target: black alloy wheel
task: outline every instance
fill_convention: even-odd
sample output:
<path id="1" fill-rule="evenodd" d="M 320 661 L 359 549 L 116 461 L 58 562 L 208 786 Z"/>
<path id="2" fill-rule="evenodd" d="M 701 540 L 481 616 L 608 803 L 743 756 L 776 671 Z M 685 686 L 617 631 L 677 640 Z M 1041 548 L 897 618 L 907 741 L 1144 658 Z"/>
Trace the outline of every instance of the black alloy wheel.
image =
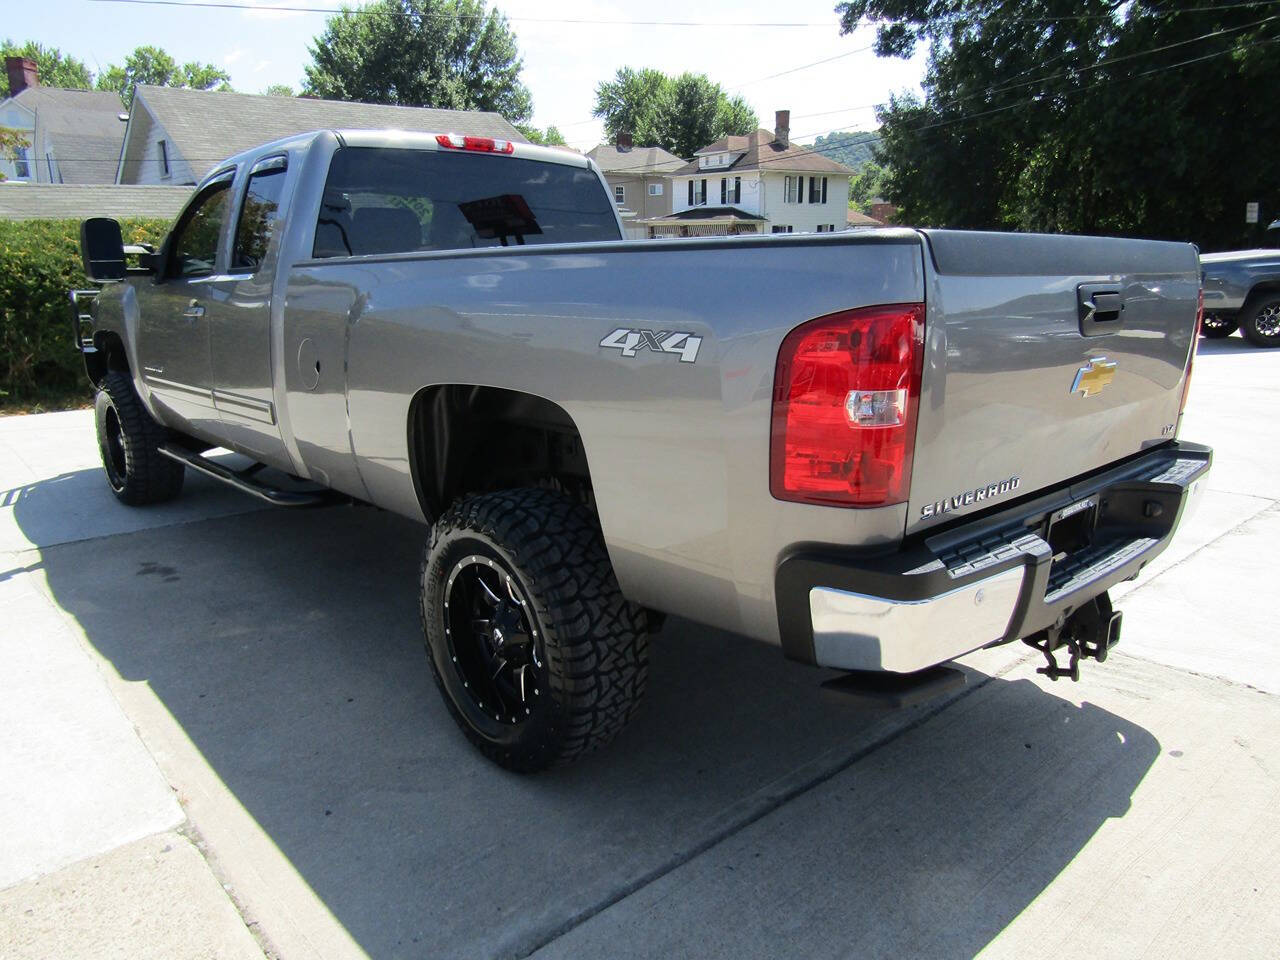
<path id="1" fill-rule="evenodd" d="M 101 458 L 108 483 L 113 493 L 121 502 L 136 506 L 171 500 L 182 491 L 185 466 L 162 455 L 158 447 L 170 439 L 169 430 L 152 418 L 142 403 L 127 372 L 109 371 L 100 383 L 95 399 L 95 425 Z"/>
<path id="2" fill-rule="evenodd" d="M 445 642 L 451 662 L 463 680 L 463 688 L 477 719 L 514 726 L 527 721 L 546 686 L 546 670 L 537 623 L 531 605 L 511 571 L 498 558 L 481 552 L 460 558 L 449 571 L 444 590 Z"/>
<path id="3" fill-rule="evenodd" d="M 642 698 L 647 677 L 647 623 L 644 611 L 621 595 L 594 512 L 565 495 L 538 487 L 480 495 L 455 503 L 434 523 L 422 564 L 420 609 L 429 664 L 450 714 L 468 739 L 489 759 L 510 770 L 526 773 L 573 760 L 609 742 L 629 721 Z"/>

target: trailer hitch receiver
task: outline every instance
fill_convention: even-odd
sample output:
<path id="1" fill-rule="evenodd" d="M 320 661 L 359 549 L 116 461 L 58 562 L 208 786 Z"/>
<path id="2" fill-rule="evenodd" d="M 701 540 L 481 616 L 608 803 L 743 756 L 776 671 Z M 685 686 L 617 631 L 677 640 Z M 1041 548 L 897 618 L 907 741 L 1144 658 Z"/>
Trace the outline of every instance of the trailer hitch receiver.
<path id="1" fill-rule="evenodd" d="M 1024 638 L 1024 642 L 1043 653 L 1048 665 L 1036 669 L 1038 673 L 1043 674 L 1055 681 L 1061 677 L 1068 677 L 1074 681 L 1079 681 L 1079 663 L 1084 657 L 1104 663 L 1111 648 L 1119 642 L 1122 622 L 1122 613 L 1113 610 L 1109 595 L 1105 592 L 1076 609 L 1049 628 Z M 1069 658 L 1067 666 L 1059 666 L 1055 653 L 1065 647 Z"/>

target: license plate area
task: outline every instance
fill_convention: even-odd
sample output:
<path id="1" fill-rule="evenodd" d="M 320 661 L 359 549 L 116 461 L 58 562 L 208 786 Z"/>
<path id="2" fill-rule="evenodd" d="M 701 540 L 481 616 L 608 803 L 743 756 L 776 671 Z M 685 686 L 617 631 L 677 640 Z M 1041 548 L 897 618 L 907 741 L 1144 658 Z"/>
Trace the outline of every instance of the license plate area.
<path id="1" fill-rule="evenodd" d="M 1058 563 L 1093 546 L 1096 538 L 1098 507 L 1098 497 L 1092 496 L 1051 513 L 1047 521 L 1043 536 L 1053 552 L 1053 564 Z"/>

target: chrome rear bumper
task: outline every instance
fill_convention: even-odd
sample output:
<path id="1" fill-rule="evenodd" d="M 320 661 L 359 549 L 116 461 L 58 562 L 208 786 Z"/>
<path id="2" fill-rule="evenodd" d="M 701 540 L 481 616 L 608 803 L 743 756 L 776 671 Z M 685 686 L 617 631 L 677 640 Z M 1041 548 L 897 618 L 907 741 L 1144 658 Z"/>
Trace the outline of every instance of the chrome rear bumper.
<path id="1" fill-rule="evenodd" d="M 876 557 L 838 552 L 797 554 L 780 563 L 777 578 L 779 621 L 784 651 L 790 658 L 822 666 L 844 669 L 914 672 L 994 644 L 1013 641 L 1043 630 L 1116 583 L 1133 577 L 1168 545 L 1181 519 L 1198 500 L 1213 456 L 1208 448 L 1175 442 L 1148 452 L 1124 464 L 975 520 L 969 520 L 910 542 L 893 554 Z M 1083 541 L 1064 548 L 1053 525 L 1088 510 L 1087 530 L 1071 531 Z"/>

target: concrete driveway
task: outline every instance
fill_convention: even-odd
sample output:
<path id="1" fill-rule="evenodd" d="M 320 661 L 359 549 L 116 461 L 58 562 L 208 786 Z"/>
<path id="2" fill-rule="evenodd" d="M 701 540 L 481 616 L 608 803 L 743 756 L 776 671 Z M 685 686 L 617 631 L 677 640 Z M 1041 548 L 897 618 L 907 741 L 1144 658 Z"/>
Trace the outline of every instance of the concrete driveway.
<path id="1" fill-rule="evenodd" d="M 1079 685 L 1036 676 L 1037 655 L 1020 644 L 967 657 L 964 691 L 899 712 L 820 689 L 826 674 L 787 663 L 776 650 L 683 621 L 671 621 L 654 643 L 650 695 L 638 721 L 607 751 L 569 769 L 524 779 L 501 771 L 471 751 L 440 704 L 423 659 L 415 602 L 422 528 L 366 507 L 276 512 L 192 474 L 179 502 L 139 511 L 116 505 L 99 474 L 89 412 L 0 419 L 0 957 L 476 957 L 491 956 L 926 957 L 1269 956 L 1280 937 L 1280 662 L 1269 581 L 1280 543 L 1279 352 L 1258 351 L 1237 338 L 1202 345 L 1182 435 L 1214 445 L 1218 457 L 1202 509 L 1151 571 L 1117 593 L 1126 614 L 1124 643 L 1105 665 L 1088 664 Z"/>

